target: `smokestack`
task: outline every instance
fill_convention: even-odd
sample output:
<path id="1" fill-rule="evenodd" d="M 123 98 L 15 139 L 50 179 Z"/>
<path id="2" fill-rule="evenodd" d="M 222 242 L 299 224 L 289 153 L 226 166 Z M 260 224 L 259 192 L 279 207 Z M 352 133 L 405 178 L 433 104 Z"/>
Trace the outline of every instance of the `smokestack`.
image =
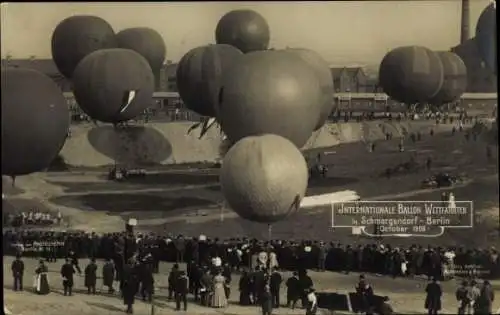
<path id="1" fill-rule="evenodd" d="M 467 41 L 470 37 L 470 4 L 469 0 L 462 0 L 461 21 L 461 34 L 460 43 L 462 44 Z"/>

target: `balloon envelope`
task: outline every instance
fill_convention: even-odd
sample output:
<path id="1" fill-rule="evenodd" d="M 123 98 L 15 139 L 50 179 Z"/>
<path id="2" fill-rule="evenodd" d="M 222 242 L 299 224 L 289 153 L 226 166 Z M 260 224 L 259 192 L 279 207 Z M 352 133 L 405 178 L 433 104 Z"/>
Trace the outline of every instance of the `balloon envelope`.
<path id="1" fill-rule="evenodd" d="M 424 47 L 418 46 L 405 46 L 394 49 L 385 55 L 380 65 L 379 72 L 379 83 L 386 94 L 397 101 L 409 104 L 420 103 L 424 103 L 428 101 L 438 93 L 443 83 L 444 77 L 443 65 L 436 53 Z"/>
<path id="2" fill-rule="evenodd" d="M 130 49 L 135 51 L 144 57 L 148 62 L 154 73 L 158 72 L 162 66 L 166 56 L 166 47 L 162 36 L 156 31 L 150 28 L 144 27 L 139 27 L 135 28 L 131 28 L 120 31 L 116 35 L 119 48 Z"/>
<path id="3" fill-rule="evenodd" d="M 334 88 L 333 81 L 329 65 L 319 54 L 312 50 L 299 48 L 286 49 L 288 51 L 296 54 L 300 57 L 313 68 L 317 75 L 321 86 L 322 96 L 319 119 L 316 125 L 315 130 L 319 129 L 324 125 L 331 113 L 334 105 L 333 98 Z"/>
<path id="4" fill-rule="evenodd" d="M 154 78 L 152 71 L 146 59 L 134 51 L 127 49 L 122 49 L 99 50 L 85 57 L 79 64 L 74 73 L 73 80 L 75 99 L 84 112 L 94 119 L 105 122 L 115 123 L 129 120 L 136 117 L 153 104 Z"/>
<path id="5" fill-rule="evenodd" d="M 102 49 L 115 48 L 117 45 L 114 31 L 110 25 L 103 19 L 95 16 L 89 16 L 80 15 L 67 18 L 60 22 L 55 29 L 52 35 L 51 45 L 52 51 L 52 57 L 59 71 L 67 78 L 71 78 L 74 70 L 78 64 L 84 57 L 93 52 Z"/>
<path id="6" fill-rule="evenodd" d="M 224 132 L 231 141 L 235 142 L 244 137 L 253 135 L 266 134 L 277 134 L 290 140 L 298 147 L 302 147 L 309 138 L 318 121 L 322 93 L 318 77 L 312 68 L 298 56 L 284 51 L 259 51 L 243 55 L 224 75 L 217 111 L 219 120 Z"/>
<path id="7" fill-rule="evenodd" d="M 215 35 L 217 44 L 228 44 L 233 46 L 245 53 L 253 51 L 264 50 L 268 48 L 270 40 L 270 30 L 266 20 L 257 12 L 250 10 L 235 10 L 229 12 L 222 17 L 219 21 L 216 28 Z"/>
<path id="8" fill-rule="evenodd" d="M 241 51 L 234 47 L 229 45 L 219 44 L 221 45 L 211 45 L 194 48 L 184 55 L 178 64 L 176 76 L 178 90 L 180 96 L 187 108 L 203 116 L 216 117 L 216 105 L 218 101 L 222 77 L 223 73 L 229 69 L 242 55 Z"/>
<path id="9" fill-rule="evenodd" d="M 453 102 L 459 99 L 466 90 L 467 84 L 467 69 L 465 64 L 459 56 L 452 52 L 446 51 L 436 52 L 442 62 L 444 73 L 444 79 L 442 87 L 436 95 L 430 101 L 431 104 L 440 105 Z"/>
<path id="10" fill-rule="evenodd" d="M 263 135 L 244 138 L 233 145 L 224 158 L 220 172 L 220 180 L 224 197 L 231 208 L 240 216 L 245 219 L 257 222 L 270 223 L 281 220 L 298 210 L 300 203 L 306 192 L 308 181 L 308 169 L 304 158 L 300 151 L 288 139 L 275 135 Z"/>
<path id="11" fill-rule="evenodd" d="M 1 96 L 2 128 L 2 175 L 16 176 L 28 174 L 42 170 L 49 166 L 60 151 L 65 141 L 69 126 L 69 111 L 67 103 L 59 87 L 54 83 L 52 79 L 41 73 L 31 69 L 13 68 L 1 68 L 1 81 L 2 91 Z"/>
<path id="12" fill-rule="evenodd" d="M 486 65 L 496 74 L 497 72 L 497 44 L 496 13 L 496 3 L 494 2 L 484 9 L 479 18 L 476 28 L 476 37 L 475 39 L 481 56 Z"/>

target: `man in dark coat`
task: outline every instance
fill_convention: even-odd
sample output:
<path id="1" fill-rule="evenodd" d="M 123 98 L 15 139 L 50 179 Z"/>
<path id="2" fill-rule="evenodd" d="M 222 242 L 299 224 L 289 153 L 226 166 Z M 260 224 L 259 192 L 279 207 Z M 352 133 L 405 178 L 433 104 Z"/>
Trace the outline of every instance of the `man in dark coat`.
<path id="1" fill-rule="evenodd" d="M 243 270 L 239 283 L 239 289 L 240 293 L 239 298 L 239 304 L 243 306 L 247 306 L 251 304 L 251 299 L 250 299 L 252 283 L 251 284 L 252 280 L 250 276 L 246 270 Z"/>
<path id="2" fill-rule="evenodd" d="M 24 267 L 25 269 L 24 263 L 21 259 L 21 255 L 17 254 L 19 255 L 16 255 L 16 259 L 12 262 L 11 268 L 13 276 L 14 282 L 14 291 L 18 290 L 23 291 L 23 283 Z"/>
<path id="3" fill-rule="evenodd" d="M 97 267 L 95 258 L 92 258 L 90 262 L 86 267 L 84 271 L 85 275 L 84 282 L 85 287 L 87 287 L 88 293 L 88 294 L 92 294 L 95 295 L 96 293 L 97 270 Z"/>
<path id="4" fill-rule="evenodd" d="M 313 287 L 313 283 L 312 279 L 308 276 L 307 271 L 304 269 L 299 272 L 298 276 L 299 282 L 300 296 L 303 308 L 308 304 L 307 299 L 307 291 L 311 288 Z"/>
<path id="5" fill-rule="evenodd" d="M 72 263 L 71 263 L 69 258 L 66 258 L 65 262 L 62 266 L 60 272 L 63 279 L 63 283 L 64 293 L 65 297 L 67 295 L 71 296 L 72 294 L 72 289 L 74 282 L 74 277 L 75 271 Z"/>
<path id="6" fill-rule="evenodd" d="M 424 307 L 428 310 L 428 314 L 431 315 L 437 315 L 441 308 L 442 289 L 440 284 L 437 281 L 436 277 L 432 277 L 432 279 L 430 283 L 426 286 L 426 296 L 425 303 Z"/>
<path id="7" fill-rule="evenodd" d="M 108 293 L 110 294 L 114 293 L 113 283 L 115 278 L 115 269 L 114 265 L 111 260 L 108 257 L 102 269 L 102 271 L 103 285 L 107 287 L 108 287 Z"/>
<path id="8" fill-rule="evenodd" d="M 297 301 L 299 300 L 300 296 L 300 286 L 297 272 L 293 272 L 293 276 L 287 279 L 286 285 L 287 287 L 287 307 L 292 307 L 290 308 L 294 309 Z"/>
<path id="9" fill-rule="evenodd" d="M 133 313 L 133 305 L 135 301 L 135 296 L 138 291 L 139 281 L 138 281 L 136 269 L 134 264 L 131 260 L 124 268 L 123 273 L 123 290 L 122 288 L 123 294 L 124 304 L 127 306 L 126 313 L 131 314 Z"/>
<path id="10" fill-rule="evenodd" d="M 262 311 L 262 315 L 270 315 L 272 314 L 273 304 L 273 299 L 272 295 L 270 291 L 270 287 L 267 285 L 265 285 L 262 293 L 260 294 L 259 301 L 261 305 Z"/>
<path id="11" fill-rule="evenodd" d="M 477 300 L 476 313 L 479 314 L 492 314 L 492 305 L 495 297 L 494 295 L 494 291 L 489 281 L 485 280 L 482 287 L 480 291 L 480 295 Z"/>
<path id="12" fill-rule="evenodd" d="M 357 285 L 355 289 L 359 299 L 360 305 L 360 311 L 368 314 L 369 313 L 371 312 L 373 304 L 373 298 L 374 294 L 373 290 L 371 286 L 366 280 L 364 275 L 360 275 L 358 284 Z"/>
<path id="13" fill-rule="evenodd" d="M 151 262 L 145 262 L 140 265 L 141 273 L 140 277 L 141 285 L 141 293 L 143 300 L 143 301 L 147 301 L 151 302 L 152 301 L 152 297 L 154 293 L 154 286 L 153 267 L 154 267 L 151 260 Z"/>
<path id="14" fill-rule="evenodd" d="M 282 281 L 282 277 L 280 273 L 278 272 L 277 268 L 273 268 L 272 275 L 271 273 L 270 280 L 270 291 L 272 296 L 273 302 L 273 308 L 279 308 L 280 304 L 280 288 Z"/>
<path id="15" fill-rule="evenodd" d="M 178 311 L 180 310 L 181 302 L 182 301 L 184 309 L 184 311 L 187 311 L 187 295 L 189 290 L 188 285 L 188 279 L 185 272 L 184 271 L 180 271 L 176 280 L 175 285 L 176 310 Z"/>
<path id="16" fill-rule="evenodd" d="M 170 301 L 173 297 L 175 292 L 175 286 L 177 279 L 179 275 L 179 268 L 178 264 L 174 264 L 173 268 L 172 269 L 169 274 L 168 279 L 168 298 Z"/>
<path id="17" fill-rule="evenodd" d="M 254 273 L 253 274 L 253 284 L 252 293 L 253 301 L 255 304 L 259 303 L 260 296 L 263 291 L 266 284 L 265 277 L 265 272 L 259 269 L 261 268 L 257 267 Z"/>
<path id="18" fill-rule="evenodd" d="M 205 269 L 207 270 L 204 270 L 200 280 L 200 294 L 201 304 L 205 306 L 209 306 L 209 300 L 210 292 L 212 285 L 212 277 L 211 277 L 209 269 Z"/>

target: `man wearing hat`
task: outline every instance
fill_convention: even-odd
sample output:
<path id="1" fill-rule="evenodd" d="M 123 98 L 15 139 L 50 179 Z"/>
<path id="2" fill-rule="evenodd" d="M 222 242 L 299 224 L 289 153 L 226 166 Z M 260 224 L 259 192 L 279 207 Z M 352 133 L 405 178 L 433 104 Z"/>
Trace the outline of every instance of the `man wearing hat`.
<path id="1" fill-rule="evenodd" d="M 21 255 L 17 253 L 16 258 L 12 263 L 11 268 L 13 274 L 14 284 L 13 289 L 14 287 L 14 291 L 19 291 L 17 290 L 23 291 L 23 283 L 24 267 L 25 269 L 24 263 L 21 259 Z"/>
<path id="2" fill-rule="evenodd" d="M 66 258 L 65 262 L 62 266 L 60 272 L 63 280 L 64 296 L 68 295 L 71 296 L 72 294 L 72 288 L 74 283 L 74 279 L 73 277 L 75 273 L 75 271 L 72 263 L 71 263 L 69 258 Z"/>

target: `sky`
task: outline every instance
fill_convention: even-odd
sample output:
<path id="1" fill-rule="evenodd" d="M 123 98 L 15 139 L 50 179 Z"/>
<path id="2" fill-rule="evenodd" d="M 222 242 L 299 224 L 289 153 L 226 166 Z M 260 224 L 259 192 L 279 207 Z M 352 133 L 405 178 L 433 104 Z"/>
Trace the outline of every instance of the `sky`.
<path id="1" fill-rule="evenodd" d="M 460 39 L 461 0 L 405 1 L 370 1 L 244 2 L 148 2 L 70 3 L 1 3 L 1 58 L 9 55 L 13 58 L 51 58 L 50 45 L 52 32 L 60 21 L 72 15 L 95 15 L 107 20 L 117 32 L 128 27 L 151 27 L 163 36 L 167 49 L 167 60 L 178 61 L 189 49 L 215 42 L 214 33 L 217 22 L 226 13 L 232 10 L 245 8 L 257 11 L 267 20 L 271 31 L 271 47 L 278 49 L 289 47 L 309 48 L 319 53 L 332 65 L 362 65 L 369 66 L 378 64 L 385 54 L 393 48 L 406 45 L 420 45 L 436 50 L 447 50 L 458 43 Z M 470 0 L 470 28 L 472 37 L 480 14 L 491 0 Z"/>

